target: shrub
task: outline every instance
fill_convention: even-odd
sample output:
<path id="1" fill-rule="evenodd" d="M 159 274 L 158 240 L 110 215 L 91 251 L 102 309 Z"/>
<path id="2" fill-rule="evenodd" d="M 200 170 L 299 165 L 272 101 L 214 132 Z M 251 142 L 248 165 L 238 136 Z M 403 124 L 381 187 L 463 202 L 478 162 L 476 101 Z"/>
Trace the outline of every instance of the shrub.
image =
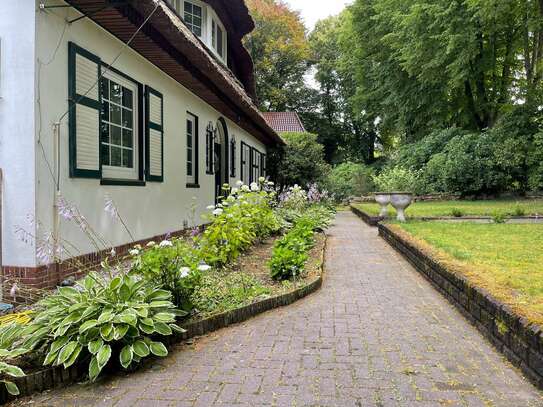
<path id="1" fill-rule="evenodd" d="M 234 260 L 257 240 L 261 240 L 278 231 L 281 226 L 272 209 L 272 202 L 275 196 L 274 192 L 267 192 L 255 183 L 250 186 L 240 185 L 241 188 L 233 188 L 229 197 L 215 207 L 210 207 L 213 212 L 209 218 L 211 222 L 201 237 L 197 238 L 195 242 L 199 248 L 203 259 L 207 264 L 222 266 Z"/>
<path id="2" fill-rule="evenodd" d="M 342 201 L 350 197 L 355 197 L 364 195 L 374 190 L 374 185 L 373 178 L 375 174 L 372 168 L 364 165 L 350 162 L 345 162 L 333 168 L 327 177 L 325 183 L 327 190 L 334 196 L 337 201 Z"/>
<path id="3" fill-rule="evenodd" d="M 94 381 L 113 357 L 118 357 L 120 365 L 125 368 L 137 363 L 151 354 L 162 357 L 166 356 L 168 352 L 163 343 L 154 339 L 158 336 L 170 336 L 175 331 L 183 332 L 175 323 L 176 315 L 187 315 L 177 310 L 171 300 L 171 293 L 164 290 L 158 290 L 146 280 L 127 275 L 118 276 L 109 281 L 95 273 L 92 273 L 73 287 L 63 287 L 37 304 L 37 312 L 34 320 L 19 331 L 19 338 L 14 341 L 13 347 L 31 350 L 43 349 L 46 353 L 44 365 L 63 366 L 67 368 L 76 362 L 90 360 L 88 370 L 90 380 Z"/>
<path id="4" fill-rule="evenodd" d="M 136 255 L 132 264 L 131 273 L 135 276 L 143 276 L 146 280 L 154 282 L 157 286 L 172 293 L 174 305 L 188 312 L 193 308 L 190 299 L 192 294 L 199 283 L 201 278 L 201 272 L 205 266 L 200 264 L 201 255 L 196 248 L 186 242 L 174 239 L 172 240 L 165 240 L 158 245 L 151 242 L 148 246 L 148 250 L 144 251 L 137 248 L 132 252 Z"/>
<path id="5" fill-rule="evenodd" d="M 416 172 L 400 167 L 385 168 L 378 176 L 377 174 L 373 179 L 377 188 L 381 192 L 417 192 L 418 175 Z"/>
<path id="6" fill-rule="evenodd" d="M 414 171 L 424 169 L 426 165 L 435 154 L 442 152 L 449 141 L 455 137 L 465 135 L 466 132 L 458 128 L 449 128 L 447 129 L 437 130 L 433 132 L 419 141 L 401 146 L 393 157 L 392 162 L 393 166 L 399 166 Z"/>
<path id="7" fill-rule="evenodd" d="M 282 136 L 286 143 L 281 162 L 277 164 L 278 180 L 281 187 L 296 185 L 307 185 L 315 182 L 320 183 L 324 180 L 329 167 L 324 158 L 324 147 L 318 143 L 316 135 L 309 133 L 283 133 Z"/>
<path id="8" fill-rule="evenodd" d="M 461 209 L 457 208 L 452 208 L 451 212 L 451 216 L 459 218 L 463 216 L 464 216 L 464 212 Z"/>
<path id="9" fill-rule="evenodd" d="M 534 135 L 533 143 L 530 150 L 527 155 L 528 175 L 528 189 L 531 191 L 543 191 L 543 132 L 540 132 Z"/>

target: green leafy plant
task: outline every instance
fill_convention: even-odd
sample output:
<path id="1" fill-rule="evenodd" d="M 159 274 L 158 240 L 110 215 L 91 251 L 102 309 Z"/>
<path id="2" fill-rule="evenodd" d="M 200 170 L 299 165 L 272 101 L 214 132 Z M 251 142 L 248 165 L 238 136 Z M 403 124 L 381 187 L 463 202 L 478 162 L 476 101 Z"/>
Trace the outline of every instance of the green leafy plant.
<path id="1" fill-rule="evenodd" d="M 298 220 L 295 226 L 282 238 L 275 243 L 271 259 L 269 263 L 272 278 L 276 280 L 286 280 L 300 276 L 304 270 L 304 266 L 308 259 L 308 251 L 315 245 L 314 234 L 315 222 L 308 217 L 305 217 Z"/>
<path id="2" fill-rule="evenodd" d="M 177 310 L 172 301 L 172 295 L 169 291 L 157 289 L 146 280 L 129 275 L 120 275 L 109 281 L 97 274 L 92 273 L 73 287 L 63 287 L 37 304 L 37 312 L 34 320 L 20 331 L 19 339 L 14 341 L 13 346 L 31 350 L 42 350 L 46 353 L 44 365 L 69 367 L 77 362 L 90 360 L 88 368 L 88 374 L 91 381 L 95 381 L 105 366 L 116 356 L 122 368 L 128 368 L 151 355 L 163 357 L 168 354 L 166 347 L 158 338 L 171 335 L 175 332 L 184 332 L 175 324 L 176 318 L 187 314 Z"/>
<path id="3" fill-rule="evenodd" d="M 451 214 L 454 218 L 455 217 L 459 218 L 464 216 L 464 213 L 461 209 L 457 208 L 452 208 L 451 210 Z"/>
<path id="4" fill-rule="evenodd" d="M 492 219 L 494 223 L 498 224 L 502 224 L 506 223 L 506 215 L 500 212 L 494 212 L 492 215 Z"/>
<path id="5" fill-rule="evenodd" d="M 385 168 L 378 176 L 373 177 L 373 180 L 377 188 L 380 192 L 411 192 L 416 191 L 418 182 L 419 175 L 418 172 L 399 167 Z"/>
<path id="6" fill-rule="evenodd" d="M 155 282 L 161 289 L 165 289 L 172 293 L 174 305 L 188 312 L 193 308 L 190 298 L 195 289 L 199 285 L 201 278 L 201 273 L 205 268 L 200 264 L 201 258 L 200 251 L 192 245 L 185 241 L 174 239 L 172 240 L 166 240 L 158 244 L 151 242 L 145 251 L 138 248 L 134 249 L 135 258 L 132 264 L 131 274 L 135 276 L 143 276 L 146 280 Z"/>
<path id="7" fill-rule="evenodd" d="M 525 209 L 517 205 L 513 211 L 513 216 L 520 217 L 526 216 L 526 212 Z"/>
<path id="8" fill-rule="evenodd" d="M 229 196 L 215 207 L 211 207 L 213 213 L 209 217 L 210 223 L 201 237 L 197 238 L 195 242 L 201 253 L 203 260 L 208 264 L 215 266 L 222 266 L 238 258 L 241 253 L 257 241 L 262 240 L 274 233 L 278 232 L 281 226 L 272 209 L 272 203 L 275 193 L 262 190 L 262 185 L 255 183 L 250 186 L 243 185 L 239 188 L 233 188 Z"/>

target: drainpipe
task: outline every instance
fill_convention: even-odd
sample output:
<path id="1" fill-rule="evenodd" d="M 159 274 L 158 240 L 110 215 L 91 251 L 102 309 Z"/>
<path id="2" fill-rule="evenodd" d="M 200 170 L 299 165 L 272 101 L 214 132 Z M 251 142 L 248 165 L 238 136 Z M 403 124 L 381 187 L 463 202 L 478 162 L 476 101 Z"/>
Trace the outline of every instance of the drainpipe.
<path id="1" fill-rule="evenodd" d="M 54 173 L 56 177 L 55 184 L 55 189 L 53 205 L 53 235 L 54 247 L 55 269 L 57 283 L 60 283 L 60 263 L 57 254 L 59 252 L 58 248 L 60 247 L 60 226 L 59 203 L 61 195 L 60 188 L 60 169 L 61 165 L 60 160 L 60 121 L 53 124 L 54 141 L 53 139 L 54 147 L 54 154 L 55 160 L 54 169 Z"/>

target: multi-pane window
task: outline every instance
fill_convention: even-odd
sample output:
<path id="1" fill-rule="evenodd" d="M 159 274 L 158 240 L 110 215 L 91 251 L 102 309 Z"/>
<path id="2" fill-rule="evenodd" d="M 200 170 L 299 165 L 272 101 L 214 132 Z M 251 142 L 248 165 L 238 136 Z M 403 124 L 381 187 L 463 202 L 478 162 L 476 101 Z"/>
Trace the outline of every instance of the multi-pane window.
<path id="1" fill-rule="evenodd" d="M 226 36 L 224 30 L 220 24 L 214 19 L 212 19 L 212 40 L 211 44 L 213 48 L 222 59 L 225 59 L 225 54 Z"/>
<path id="2" fill-rule="evenodd" d="M 189 113 L 187 114 L 186 133 L 186 139 L 187 161 L 187 179 L 188 183 L 193 184 L 197 184 L 197 146 L 198 140 L 197 117 Z"/>
<path id="3" fill-rule="evenodd" d="M 102 169 L 104 178 L 137 178 L 137 121 L 137 95 L 138 89 L 136 84 L 122 77 L 111 72 L 107 72 L 101 80 L 102 107 L 101 116 L 101 149 L 100 153 Z"/>
<path id="4" fill-rule="evenodd" d="M 185 1 L 184 4 L 184 12 L 183 14 L 186 25 L 190 28 L 193 33 L 199 37 L 202 37 L 203 29 L 203 11 L 202 7 L 192 3 Z"/>
<path id="5" fill-rule="evenodd" d="M 251 151 L 252 156 L 251 157 L 251 171 L 252 169 L 250 182 L 257 182 L 260 176 L 261 176 L 260 172 L 261 162 L 261 155 L 259 151 L 253 148 Z"/>
<path id="6" fill-rule="evenodd" d="M 244 183 L 249 184 L 250 182 L 250 166 L 249 168 L 250 161 L 251 147 L 246 144 L 243 142 L 241 142 L 241 174 L 240 178 Z"/>

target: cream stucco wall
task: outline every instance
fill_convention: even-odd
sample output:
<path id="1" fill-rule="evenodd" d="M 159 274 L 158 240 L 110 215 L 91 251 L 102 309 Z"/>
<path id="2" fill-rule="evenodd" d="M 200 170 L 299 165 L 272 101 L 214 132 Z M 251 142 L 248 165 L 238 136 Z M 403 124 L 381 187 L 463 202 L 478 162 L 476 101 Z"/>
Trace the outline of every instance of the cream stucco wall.
<path id="1" fill-rule="evenodd" d="M 0 167 L 4 172 L 3 188 L 2 239 L 3 263 L 31 267 L 35 265 L 35 248 L 31 238 L 25 243 L 15 236 L 15 230 L 20 227 L 34 236 L 35 230 L 33 222 L 35 215 L 35 157 L 36 153 L 34 105 L 35 97 L 34 81 L 35 73 L 35 7 L 34 0 L 20 0 L 16 1 L 3 1 L 0 8 L 0 45 L 1 49 L 0 66 Z"/>
<path id="2" fill-rule="evenodd" d="M 121 214 L 136 240 L 182 229 L 184 221 L 191 222 L 189 209 L 194 201 L 198 204 L 195 221 L 202 224 L 201 215 L 214 200 L 214 176 L 205 174 L 205 128 L 210 121 L 215 123 L 222 115 L 131 49 L 126 48 L 113 66 L 139 82 L 153 87 L 164 95 L 164 183 L 148 182 L 145 187 L 125 186 L 101 186 L 99 180 L 69 178 L 69 169 L 67 116 L 61 122 L 60 165 L 60 188 L 62 196 L 77 207 L 96 231 L 115 246 L 128 243 L 130 239 L 124 228 L 104 211 L 105 196 L 109 195 L 116 203 Z M 16 128 L 17 138 L 29 149 L 13 148 L 13 142 L 8 143 L 13 157 L 27 157 L 25 167 L 32 175 L 25 175 L 24 207 L 18 208 L 18 213 L 34 213 L 41 225 L 39 233 L 48 233 L 54 229 L 54 205 L 55 185 L 49 169 L 55 166 L 53 125 L 68 110 L 68 42 L 71 41 L 97 55 L 106 63 L 113 61 L 124 44 L 86 18 L 68 26 L 65 21 L 79 14 L 72 9 L 57 9 L 45 12 L 36 9 L 37 1 L 32 7 L 36 23 L 36 58 L 32 57 L 32 46 L 27 53 L 29 60 L 36 61 L 35 68 L 30 64 L 24 85 L 25 98 L 14 102 L 14 108 L 20 111 L 20 122 L 5 126 L 11 134 Z M 187 110 L 199 117 L 199 189 L 187 189 L 185 135 Z M 60 229 L 60 237 L 76 246 L 82 254 L 96 250 L 82 231 L 63 220 Z M 227 120 L 230 135 L 235 135 L 238 144 L 236 161 L 237 173 L 239 178 L 239 143 L 243 141 L 264 152 L 266 147 L 235 124 Z M 7 247 L 9 265 L 20 266 L 19 258 L 10 253 L 14 246 Z M 28 9 L 32 0 L 22 0 L 15 3 L 25 3 L 25 21 L 34 21 Z M 33 147 L 40 138 L 45 154 Z M 20 38 L 26 46 L 33 38 Z M 36 191 L 35 210 L 32 190 L 35 184 Z M 33 106 L 38 121 L 34 126 Z M 5 130 L 0 140 L 5 147 Z M 35 90 L 31 85 L 35 70 Z M 35 180 L 32 160 L 36 163 Z M 33 261 L 25 255 L 26 261 Z M 0 17 L 0 33 L 2 28 Z"/>

